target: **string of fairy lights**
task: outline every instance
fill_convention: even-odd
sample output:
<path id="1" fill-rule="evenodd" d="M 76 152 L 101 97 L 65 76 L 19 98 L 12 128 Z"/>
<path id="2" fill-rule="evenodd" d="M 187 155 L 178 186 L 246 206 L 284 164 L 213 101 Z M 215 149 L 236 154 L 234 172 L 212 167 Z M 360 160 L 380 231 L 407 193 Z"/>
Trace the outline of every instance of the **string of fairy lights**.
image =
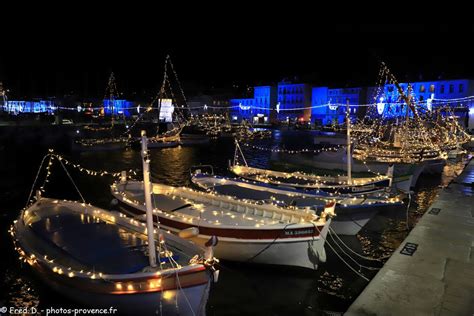
<path id="1" fill-rule="evenodd" d="M 223 207 L 227 206 L 233 208 L 233 205 L 245 205 L 243 219 L 255 222 L 255 227 L 260 227 L 267 224 L 264 219 L 259 219 L 255 210 L 253 216 L 248 210 L 256 209 L 257 205 L 262 205 L 257 202 L 244 199 L 240 200 L 229 196 L 224 197 L 214 193 L 206 193 L 183 187 L 172 190 L 173 198 L 184 197 L 185 202 L 192 204 L 198 209 L 202 207 L 199 201 L 203 199 L 220 200 L 219 206 Z M 106 279 L 108 276 L 96 271 L 75 271 L 68 267 L 64 267 L 55 262 L 54 259 L 49 259 L 45 258 L 52 268 L 52 271 L 59 274 L 63 274 L 67 273 L 68 277 L 82 277 L 94 279 Z M 89 175 L 98 176 L 103 176 L 110 175 L 116 177 L 122 174 L 118 172 L 109 172 L 104 170 L 100 171 L 88 169 L 78 164 L 73 163 L 62 156 L 51 151 L 48 153 L 49 159 L 47 169 L 47 178 L 51 174 L 50 169 L 52 163 L 52 159 L 54 158 Z M 291 212 L 291 208 L 283 208 L 275 207 L 280 212 L 286 213 L 290 212 L 291 216 L 283 217 L 282 214 L 281 221 L 284 217 L 290 222 L 301 222 L 303 218 L 309 215 L 313 218 L 312 212 L 304 212 L 299 211 L 296 213 Z M 38 259 L 26 256 L 19 247 L 15 247 L 20 254 L 21 259 L 30 264 L 36 264 Z M 230 212 L 222 212 L 212 211 L 213 215 L 229 216 L 231 218 L 235 215 Z M 184 220 L 190 223 L 194 223 L 198 219 L 184 215 Z M 140 224 L 144 227 L 144 223 L 132 219 L 128 219 L 129 223 L 137 225 Z M 222 225 L 218 219 L 213 221 L 208 221 L 208 223 L 217 226 Z M 398 203 L 396 199 L 384 201 L 382 203 Z M 171 217 L 176 215 L 165 213 L 164 216 Z M 141 203 L 135 201 L 131 201 L 139 206 Z M 199 216 L 199 223 L 203 222 L 201 216 Z M 328 201 L 333 201 L 333 198 L 329 198 Z M 154 212 L 163 212 L 155 209 Z M 117 288 L 122 285 L 116 284 Z M 264 211 L 262 217 L 266 216 Z M 174 190 L 178 191 L 173 195 Z M 116 222 L 115 218 L 111 221 Z M 368 202 L 369 205 L 373 202 Z"/>
<path id="2" fill-rule="evenodd" d="M 93 269 L 89 271 L 85 270 L 78 270 L 66 265 L 62 264 L 60 258 L 52 258 L 47 255 L 31 251 L 28 255 L 25 251 L 18 243 L 15 227 L 18 223 L 16 219 L 9 230 L 14 243 L 14 249 L 18 252 L 20 260 L 32 266 L 39 265 L 49 268 L 52 272 L 72 278 L 77 278 L 97 280 L 101 280 L 106 282 L 104 286 L 112 293 L 135 293 L 138 289 L 143 290 L 161 290 L 161 277 L 167 274 L 174 274 L 173 269 L 180 269 L 183 267 L 175 261 L 172 253 L 166 246 L 163 232 L 159 233 L 160 247 L 158 251 L 158 258 L 166 258 L 169 260 L 159 260 L 159 271 L 149 273 L 153 280 L 143 282 L 143 280 L 138 281 L 121 278 L 117 279 L 115 275 L 109 275 Z M 49 199 L 45 201 L 47 203 L 58 204 L 58 203 L 72 205 L 68 210 L 80 213 L 80 218 L 83 223 L 99 222 L 102 221 L 121 225 L 130 229 L 129 233 L 134 237 L 145 239 L 147 232 L 146 226 L 144 222 L 128 217 L 121 213 L 116 215 L 109 212 L 98 209 L 84 202 L 80 202 L 63 200 L 63 201 Z M 95 176 L 121 176 L 121 172 L 110 172 L 103 170 L 99 171 L 86 168 L 78 164 L 72 162 L 50 149 L 46 155 L 44 156 L 32 188 L 33 189 L 43 166 L 43 162 L 47 160 L 45 180 L 40 187 L 41 192 L 45 192 L 45 184 L 48 180 L 51 174 L 51 169 L 54 159 L 58 160 L 72 181 L 72 179 L 63 164 L 71 166 L 84 173 Z M 28 204 L 22 209 L 20 218 L 24 225 L 31 224 L 31 220 L 35 219 L 36 215 L 30 212 L 30 207 L 34 211 L 35 205 Z M 213 258 L 199 258 L 194 256 L 189 264 L 202 264 L 206 266 L 211 266 L 219 260 Z M 33 200 L 28 199 L 32 204 L 38 197 L 37 195 Z M 129 170 L 130 174 L 136 174 L 133 170 Z M 156 227 L 153 233 L 157 233 Z M 172 234 L 169 230 L 166 234 Z M 177 288 L 181 287 L 178 283 Z"/>
<path id="3" fill-rule="evenodd" d="M 308 148 L 291 150 L 289 149 L 279 148 L 267 147 L 243 142 L 242 145 L 248 148 L 254 149 L 255 150 L 266 151 L 275 153 L 298 154 L 310 153 L 314 154 L 318 154 L 324 152 L 338 151 L 339 149 L 347 147 L 346 145 L 335 145 L 331 147 L 322 148 L 318 149 L 310 149 Z"/>
<path id="4" fill-rule="evenodd" d="M 49 149 L 47 154 L 45 155 L 44 159 L 48 159 L 45 170 L 45 177 L 42 184 L 39 186 L 39 190 L 43 193 L 47 192 L 46 191 L 46 185 L 49 181 L 51 174 L 51 168 L 55 159 L 61 163 L 63 163 L 67 166 L 71 167 L 84 174 L 91 176 L 100 176 L 98 177 L 110 176 L 114 178 L 120 177 L 121 172 L 112 172 L 105 170 L 97 170 L 91 169 L 84 167 L 79 164 L 72 162 L 63 156 L 55 153 L 53 149 Z M 36 201 L 36 196 L 32 196 L 33 187 L 28 198 L 29 203 Z M 127 171 L 131 175 L 137 175 L 137 171 L 131 169 Z"/>
<path id="5" fill-rule="evenodd" d="M 173 269 L 179 269 L 182 267 L 175 261 L 171 260 L 173 253 L 166 246 L 161 232 L 160 234 L 160 241 L 159 258 L 167 258 L 170 260 L 160 260 L 159 271 L 149 273 L 153 277 L 153 281 L 140 282 L 127 280 L 122 278 L 117 279 L 115 275 L 109 275 L 93 269 L 89 270 L 84 269 L 78 270 L 60 263 L 62 261 L 58 258 L 52 258 L 47 255 L 34 253 L 28 254 L 25 251 L 18 243 L 14 228 L 17 224 L 17 220 L 15 220 L 9 231 L 14 243 L 14 249 L 18 252 L 20 260 L 32 266 L 38 264 L 48 267 L 54 273 L 66 276 L 70 278 L 79 278 L 106 281 L 111 292 L 130 293 L 135 293 L 138 289 L 155 290 L 161 289 L 161 279 L 167 274 L 174 274 L 175 272 L 168 269 L 167 264 Z M 130 229 L 132 237 L 144 239 L 147 233 L 147 231 L 144 223 L 128 217 L 121 213 L 117 215 L 95 208 L 89 204 L 72 201 L 63 200 L 61 203 L 71 205 L 70 210 L 81 213 L 81 221 L 85 223 L 101 221 L 121 225 Z M 22 219 L 28 223 L 30 214 L 28 208 L 22 210 L 23 214 Z M 204 259 L 198 260 L 194 259 L 193 264 L 197 263 L 208 264 Z M 52 205 L 60 203 L 59 200 L 51 200 Z M 157 234 L 157 229 L 154 229 L 154 233 Z M 172 234 L 169 231 L 163 233 Z"/>
<path id="6" fill-rule="evenodd" d="M 443 159 L 447 157 L 446 151 L 452 149 L 469 140 L 467 133 L 461 128 L 456 120 L 452 120 L 453 115 L 451 106 L 453 102 L 462 102 L 470 99 L 455 99 L 451 100 L 444 99 L 442 103 L 437 103 L 437 109 L 431 109 L 421 105 L 428 104 L 428 100 L 424 102 L 413 102 L 414 96 L 410 85 L 408 85 L 407 94 L 403 91 L 395 77 L 383 62 L 379 74 L 379 84 L 374 96 L 374 106 L 367 111 L 366 116 L 354 124 L 356 142 L 353 157 L 362 161 L 375 161 L 391 163 L 415 163 L 427 160 Z M 387 81 L 397 87 L 399 98 L 403 99 L 406 115 L 389 120 L 382 115 L 374 118 L 373 112 L 377 107 L 377 99 L 382 87 Z M 446 117 L 440 116 L 441 111 L 451 112 L 451 116 Z M 389 107 L 389 111 L 393 108 Z"/>
<path id="7" fill-rule="evenodd" d="M 376 104 L 378 100 L 378 96 L 382 93 L 383 84 L 379 83 L 382 82 L 392 84 L 395 82 L 389 79 L 385 82 L 382 77 L 377 85 L 377 90 L 374 91 L 373 96 L 373 103 L 360 104 L 348 103 L 331 103 L 333 102 L 304 107 L 294 108 L 279 108 L 279 111 L 285 112 L 285 111 L 308 110 L 326 107 L 344 107 L 348 105 L 351 107 L 366 107 L 375 110 L 374 104 Z M 463 102 L 467 103 L 468 102 L 474 101 L 474 96 L 468 96 L 463 98 L 441 99 L 434 98 L 430 100 L 437 105 L 450 105 Z M 79 112 L 86 111 L 99 111 L 104 109 L 104 106 L 90 107 L 79 107 L 53 106 L 51 110 L 59 110 Z M 195 106 L 186 106 L 187 109 L 192 110 L 223 109 L 223 106 L 201 105 Z M 143 106 L 120 107 L 123 110 L 134 110 L 138 112 Z M 230 106 L 226 106 L 225 109 L 245 109 L 247 106 L 239 105 L 234 105 Z M 418 100 L 412 102 L 418 105 L 425 105 L 429 103 L 429 100 Z M 251 107 L 248 109 L 259 110 L 269 110 L 268 107 L 249 106 Z M 401 101 L 395 101 L 388 104 L 393 105 L 406 105 L 406 103 Z M 183 99 L 187 98 L 183 95 Z"/>

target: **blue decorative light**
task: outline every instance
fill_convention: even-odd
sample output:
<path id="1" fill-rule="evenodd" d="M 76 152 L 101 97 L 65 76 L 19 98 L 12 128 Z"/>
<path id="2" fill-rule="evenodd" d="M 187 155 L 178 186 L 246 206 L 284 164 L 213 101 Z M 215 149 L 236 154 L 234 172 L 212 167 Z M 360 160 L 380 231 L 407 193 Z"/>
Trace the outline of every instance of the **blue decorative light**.
<path id="1" fill-rule="evenodd" d="M 107 115 L 111 115 L 112 113 L 116 115 L 124 115 L 128 118 L 131 114 L 129 110 L 131 109 L 133 105 L 132 102 L 125 100 L 119 99 L 117 100 L 103 100 L 103 104 L 106 116 Z M 136 109 L 139 111 L 139 108 Z"/>
<path id="2" fill-rule="evenodd" d="M 16 115 L 20 113 L 49 113 L 49 114 L 53 113 L 56 108 L 53 101 L 46 100 L 36 101 L 18 101 L 10 100 L 5 102 L 3 107 L 5 112 Z"/>

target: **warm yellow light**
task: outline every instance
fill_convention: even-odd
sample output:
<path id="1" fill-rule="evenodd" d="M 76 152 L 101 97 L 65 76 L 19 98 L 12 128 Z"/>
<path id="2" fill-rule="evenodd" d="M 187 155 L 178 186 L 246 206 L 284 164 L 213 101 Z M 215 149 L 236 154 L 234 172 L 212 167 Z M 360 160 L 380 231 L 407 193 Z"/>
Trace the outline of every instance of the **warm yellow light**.
<path id="1" fill-rule="evenodd" d="M 174 292 L 170 291 L 164 291 L 162 294 L 163 299 L 164 299 L 168 301 L 173 299 L 175 295 Z"/>
<path id="2" fill-rule="evenodd" d="M 154 280 L 150 280 L 149 283 L 149 288 L 152 289 L 158 289 L 161 285 L 161 279 L 158 279 Z"/>

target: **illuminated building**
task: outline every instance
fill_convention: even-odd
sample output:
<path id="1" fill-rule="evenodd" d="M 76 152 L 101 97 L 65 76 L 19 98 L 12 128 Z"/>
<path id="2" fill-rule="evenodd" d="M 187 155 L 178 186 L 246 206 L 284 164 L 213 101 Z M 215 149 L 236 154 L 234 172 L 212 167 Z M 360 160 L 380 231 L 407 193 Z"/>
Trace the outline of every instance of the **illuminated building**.
<path id="1" fill-rule="evenodd" d="M 348 102 L 350 106 L 350 112 L 351 118 L 362 116 L 365 114 L 365 109 L 360 108 L 355 105 L 365 102 L 366 89 L 358 87 L 354 88 L 343 88 L 331 89 L 327 87 L 314 87 L 312 90 L 312 104 L 311 121 L 321 125 L 339 124 L 344 122 L 346 113 L 346 106 Z"/>
<path id="2" fill-rule="evenodd" d="M 309 122 L 311 118 L 311 87 L 309 84 L 299 83 L 295 84 L 283 81 L 278 84 L 278 96 L 277 117 L 278 121 L 286 121 L 290 122 L 292 121 Z"/>
<path id="3" fill-rule="evenodd" d="M 276 87 L 270 86 L 256 86 L 254 89 L 254 98 L 234 99 L 230 99 L 230 108 L 231 106 L 230 117 L 233 122 L 239 122 L 245 119 L 253 124 L 269 124 L 275 121 L 276 117 L 277 92 Z"/>
<path id="4" fill-rule="evenodd" d="M 53 101 L 46 100 L 34 101 L 21 101 L 9 100 L 4 102 L 3 109 L 7 113 L 15 115 L 22 113 L 47 113 L 51 114 L 55 111 L 56 107 Z"/>
<path id="5" fill-rule="evenodd" d="M 349 102 L 351 119 L 362 118 L 366 113 L 371 116 L 389 118 L 406 116 L 406 105 L 401 99 L 394 84 L 386 84 L 379 87 L 363 87 L 341 88 L 317 87 L 310 88 L 308 84 L 295 84 L 282 82 L 276 87 L 277 96 L 274 100 L 274 86 L 255 86 L 254 91 L 254 98 L 230 99 L 230 116 L 232 121 L 240 121 L 244 119 L 252 123 L 267 122 L 265 118 L 268 113 L 271 122 L 304 121 L 310 121 L 319 125 L 329 125 L 335 123 L 342 123 L 345 118 L 346 106 Z M 457 80 L 447 80 L 400 83 L 401 88 L 407 93 L 409 84 L 411 88 L 410 94 L 417 103 L 421 111 L 434 110 L 438 108 L 447 107 L 450 111 L 440 111 L 444 115 L 456 115 L 463 126 L 474 129 L 474 96 L 474 80 L 459 79 Z M 369 106 L 373 108 L 367 113 Z"/>
<path id="6" fill-rule="evenodd" d="M 254 100 L 253 98 L 243 98 L 241 99 L 231 99 L 230 102 L 230 118 L 232 122 L 239 122 L 243 120 L 252 121 L 253 112 Z"/>
<path id="7" fill-rule="evenodd" d="M 120 116 L 124 115 L 127 117 L 134 113 L 132 113 L 133 103 L 130 101 L 125 100 L 121 99 L 114 100 L 106 99 L 107 100 L 103 100 L 103 105 L 105 112 L 106 115 L 111 115 L 112 113 L 115 115 L 120 115 Z"/>
<path id="8" fill-rule="evenodd" d="M 408 95 L 408 87 L 410 86 L 412 98 L 419 106 L 420 111 L 429 111 L 448 107 L 450 110 L 448 114 L 446 110 L 440 111 L 444 115 L 453 115 L 457 116 L 461 124 L 468 127 L 470 129 L 474 129 L 474 98 L 467 98 L 474 95 L 474 80 L 462 79 L 455 80 L 424 81 L 408 83 L 399 83 L 404 92 Z M 386 118 L 405 116 L 407 107 L 401 99 L 398 91 L 394 84 L 385 84 L 379 94 L 375 95 L 376 89 L 374 88 L 368 95 L 367 103 L 377 103 L 377 112 L 373 114 L 382 116 Z"/>

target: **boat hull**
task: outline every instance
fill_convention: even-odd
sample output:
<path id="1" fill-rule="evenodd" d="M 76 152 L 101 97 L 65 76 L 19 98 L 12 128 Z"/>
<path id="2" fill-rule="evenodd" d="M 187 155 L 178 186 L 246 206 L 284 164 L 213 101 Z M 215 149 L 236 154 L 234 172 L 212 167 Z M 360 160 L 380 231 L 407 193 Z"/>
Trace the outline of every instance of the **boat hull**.
<path id="1" fill-rule="evenodd" d="M 336 212 L 337 216 L 333 221 L 331 228 L 336 234 L 341 235 L 354 235 L 358 234 L 361 230 L 380 210 L 380 208 L 375 206 L 376 207 L 358 207 L 357 209 L 340 207 L 336 208 Z"/>
<path id="2" fill-rule="evenodd" d="M 175 271 L 162 270 L 157 273 L 134 265 L 138 271 L 116 272 L 107 274 L 86 272 L 91 265 L 87 255 L 79 258 L 74 249 L 78 244 L 67 243 L 68 237 L 61 232 L 61 227 L 77 228 L 77 221 L 72 217 L 74 213 L 89 216 L 107 216 L 110 220 L 115 214 L 74 202 L 55 202 L 51 204 L 49 199 L 41 199 L 41 207 L 39 202 L 24 212 L 29 213 L 28 218 L 24 220 L 23 213 L 13 226 L 11 232 L 15 248 L 19 254 L 21 259 L 28 263 L 36 276 L 54 290 L 82 306 L 94 308 L 104 308 L 110 313 L 141 315 L 151 314 L 166 315 L 174 314 L 187 315 L 198 315 L 205 314 L 205 308 L 208 298 L 211 279 L 208 272 L 203 266 L 197 265 L 181 268 Z M 47 234 L 41 233 L 41 225 L 34 226 L 43 220 L 43 210 L 49 211 L 45 217 Z M 184 240 L 180 246 L 181 251 L 185 251 L 189 244 Z M 83 234 L 89 233 L 84 238 L 90 237 L 94 230 L 82 230 Z M 103 250 L 103 256 L 110 255 L 111 247 Z M 106 224 L 97 224 L 103 225 L 100 231 L 108 231 Z M 86 207 L 91 211 L 76 211 Z M 52 240 L 48 238 L 48 234 L 53 231 Z M 160 282 L 151 288 L 151 282 Z M 114 225 L 115 218 L 107 225 Z M 123 234 L 127 226 L 121 226 Z M 74 212 L 65 207 L 76 208 Z M 65 243 L 60 248 L 56 243 Z M 125 222 L 126 220 L 117 219 L 117 221 Z M 52 216 L 50 209 L 54 212 Z M 126 260 L 122 255 L 121 259 Z"/>
<path id="3" fill-rule="evenodd" d="M 258 201 L 264 199 L 267 201 L 273 201 L 269 197 L 273 195 L 276 200 L 287 202 L 293 200 L 298 208 L 312 207 L 316 206 L 321 208 L 321 200 L 327 199 L 328 195 L 322 195 L 309 191 L 297 190 L 274 186 L 267 184 L 243 182 L 241 179 L 232 179 L 202 174 L 194 174 L 192 178 L 193 183 L 204 189 L 215 190 L 220 194 L 228 194 L 232 196 L 237 195 L 238 189 L 244 194 L 238 197 Z M 378 212 L 389 208 L 394 205 L 374 201 L 369 204 L 364 204 L 344 205 L 344 200 L 336 201 L 336 215 L 332 221 L 331 227 L 337 234 L 346 235 L 356 235 Z M 226 185 L 235 185 L 235 191 L 226 190 L 219 190 Z M 409 191 L 409 184 L 411 180 L 410 176 L 403 180 Z"/>
<path id="4" fill-rule="evenodd" d="M 118 315 L 173 315 L 177 314 L 182 315 L 205 315 L 205 310 L 209 294 L 210 285 L 210 281 L 204 284 L 177 290 L 176 289 L 156 292 L 123 295 L 109 294 L 100 294 L 85 291 L 66 285 L 58 279 L 47 276 L 41 271 L 33 269 L 35 273 L 41 280 L 58 293 L 84 306 L 89 306 L 95 308 L 103 308 L 109 310 L 109 314 L 113 312 L 111 308 L 115 308 Z"/>
<path id="5" fill-rule="evenodd" d="M 192 241 L 201 247 L 213 236 L 217 236 L 219 240 L 218 244 L 214 248 L 214 252 L 217 257 L 224 260 L 275 265 L 291 266 L 316 270 L 319 263 L 324 263 L 326 260 L 326 253 L 324 247 L 325 239 L 327 235 L 331 219 L 328 220 L 325 226 L 320 227 L 314 226 L 305 229 L 291 230 L 289 225 L 288 229 L 275 232 L 268 231 L 266 236 L 257 239 L 256 233 L 253 234 L 243 229 L 226 230 L 224 233 L 223 230 L 200 227 L 193 225 L 183 225 L 182 223 L 171 221 L 167 218 L 155 216 L 155 222 L 160 221 L 160 227 L 173 233 L 178 234 L 181 230 L 192 227 L 197 227 L 200 233 L 198 236 L 191 238 Z M 145 211 L 122 200 L 121 196 L 112 192 L 117 200 L 120 211 L 130 216 L 138 217 L 144 214 Z M 307 236 L 300 238 L 288 238 L 288 234 L 298 234 Z M 263 236 L 260 232 L 258 236 Z"/>

